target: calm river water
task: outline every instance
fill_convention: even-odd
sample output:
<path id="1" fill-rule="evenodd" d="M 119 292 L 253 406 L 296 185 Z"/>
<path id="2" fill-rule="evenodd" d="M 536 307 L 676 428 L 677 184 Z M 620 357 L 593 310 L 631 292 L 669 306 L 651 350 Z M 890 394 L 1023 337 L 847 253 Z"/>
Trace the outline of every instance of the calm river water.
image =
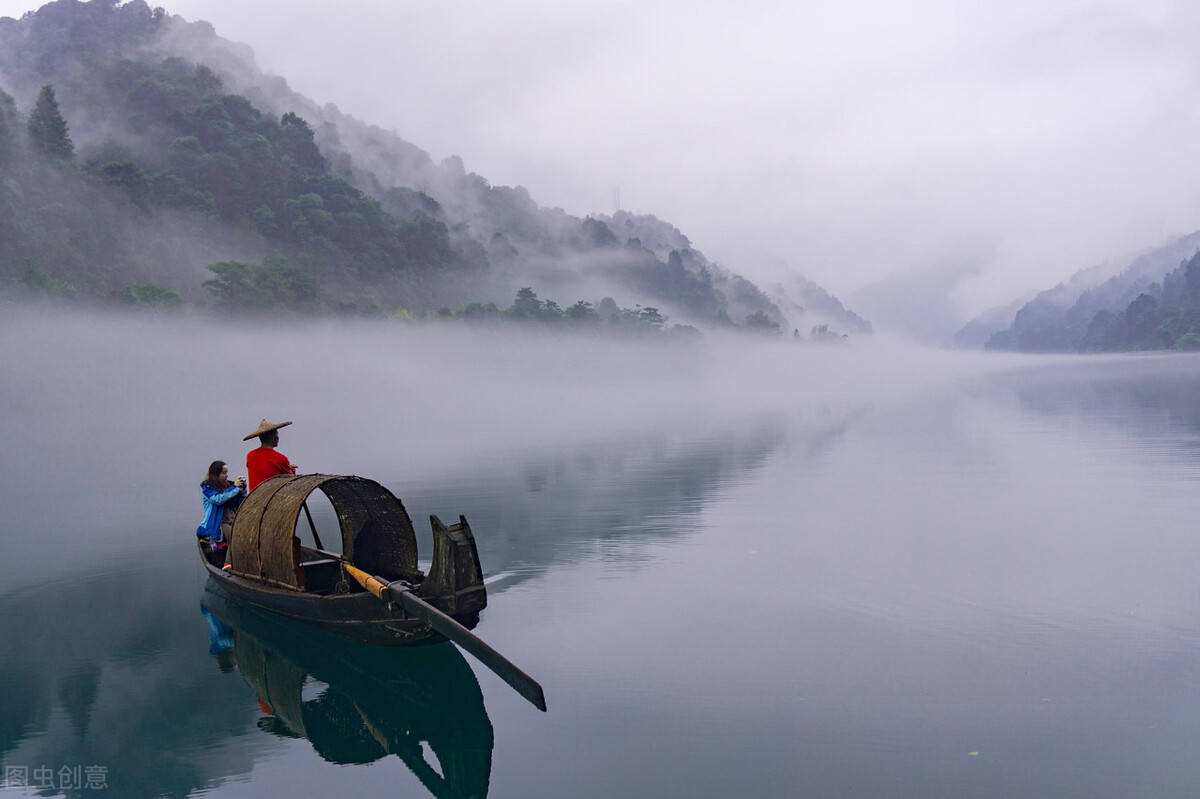
<path id="1" fill-rule="evenodd" d="M 0 750 L 6 795 L 274 797 L 278 796 L 705 797 L 1192 797 L 1200 772 L 1200 357 L 1014 358 L 915 351 L 881 342 L 831 350 L 721 342 L 684 350 L 579 341 L 553 344 L 474 331 L 412 329 L 394 325 L 231 328 L 195 321 L 17 314 L 0 320 L 0 533 Z M 451 644 L 397 652 L 349 645 L 259 616 L 211 594 L 193 548 L 199 482 L 210 459 L 226 458 L 236 474 L 260 417 L 295 420 L 279 445 L 305 472 L 356 473 L 384 482 L 405 502 L 429 554 L 423 518 L 467 516 L 475 530 L 490 596 L 477 633 L 542 683 L 550 710 L 543 714 Z"/>

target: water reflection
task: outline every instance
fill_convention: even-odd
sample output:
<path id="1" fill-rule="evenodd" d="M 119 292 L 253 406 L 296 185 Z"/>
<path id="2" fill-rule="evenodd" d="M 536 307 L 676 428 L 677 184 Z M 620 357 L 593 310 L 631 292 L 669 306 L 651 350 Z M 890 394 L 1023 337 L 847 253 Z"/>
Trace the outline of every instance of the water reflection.
<path id="1" fill-rule="evenodd" d="M 618 369 L 568 368 L 567 380 L 522 348 L 480 370 L 476 358 L 406 343 L 382 328 L 358 339 L 330 330 L 330 345 L 263 330 L 254 340 L 280 357 L 278 370 L 235 363 L 211 385 L 177 354 L 193 347 L 130 322 L 129 328 L 37 329 L 66 342 L 59 353 L 32 359 L 26 346 L 1 353 L 0 523 L 7 540 L 0 579 L 0 758 L 5 766 L 105 766 L 112 797 L 325 795 L 355 793 L 533 796 L 1187 796 L 1200 781 L 1199 539 L 1191 533 L 1200 508 L 1200 361 L 1195 356 L 981 361 L 941 382 L 870 369 L 761 369 L 750 382 L 725 375 L 664 386 L 659 358 L 625 381 Z M 562 707 L 536 714 L 513 692 L 475 677 L 455 651 L 329 653 L 314 637 L 252 627 L 204 600 L 211 622 L 196 611 L 206 586 L 194 553 L 198 467 L 243 454 L 228 417 L 257 419 L 271 407 L 304 422 L 287 453 L 308 469 L 368 474 L 396 490 L 413 517 L 467 515 L 475 530 L 491 598 L 479 634 L 540 678 Z M 415 376 L 428 385 L 469 384 L 469 392 L 411 391 Z M 371 391 L 322 390 L 313 369 L 340 385 L 370 385 Z M 115 492 L 113 475 L 133 475 L 132 488 Z M 826 392 L 804 402 L 807 385 Z"/>
<path id="2" fill-rule="evenodd" d="M 263 742 L 229 747 L 229 741 L 252 729 L 253 719 L 230 692 L 229 677 L 212 668 L 203 647 L 197 645 L 194 624 L 196 586 L 190 570 L 141 568 L 118 574 L 61 576 L 45 588 L 0 596 L 0 755 L 4 768 L 25 769 L 32 780 L 34 769 L 47 769 L 53 788 L 73 769 L 101 768 L 109 795 L 133 798 L 188 795 L 250 770 L 268 747 Z"/>
<path id="3" fill-rule="evenodd" d="M 842 412 L 815 419 L 802 415 L 769 414 L 726 426 L 703 429 L 664 429 L 653 435 L 615 437 L 583 447 L 531 454 L 511 461 L 484 463 L 447 479 L 444 475 L 385 478 L 382 482 L 402 485 L 404 503 L 415 518 L 431 513 L 464 513 L 476 531 L 481 562 L 489 579 L 504 574 L 499 582 L 488 581 L 489 592 L 495 593 L 602 549 L 607 560 L 624 558 L 626 565 L 635 565 L 642 545 L 677 539 L 695 530 L 699 518 L 729 490 L 754 480 L 773 458 L 782 457 L 793 463 L 816 464 L 846 435 L 852 414 Z M 417 527 L 420 552 L 431 552 L 428 532 Z"/>
<path id="4" fill-rule="evenodd" d="M 984 382 L 988 395 L 1006 389 L 1013 391 L 1023 409 L 1046 417 L 1064 417 L 1118 425 L 1143 439 L 1158 439 L 1167 434 L 1177 437 L 1183 435 L 1194 448 L 1200 437 L 1200 355 L 1168 355 L 1113 356 L 1107 358 L 1067 359 L 1048 369 L 1046 364 L 1001 376 L 993 376 Z"/>
<path id="5" fill-rule="evenodd" d="M 210 581 L 201 604 L 209 625 L 210 651 L 221 671 L 235 667 L 258 699 L 261 715 L 256 725 L 264 732 L 282 738 L 305 738 L 325 761 L 341 765 L 371 763 L 390 754 L 398 756 L 434 797 L 481 797 L 487 795 L 494 736 L 476 677 L 458 649 L 449 643 L 407 648 L 373 647 L 327 635 L 290 621 L 263 614 L 231 598 Z"/>
<path id="6" fill-rule="evenodd" d="M 165 508 L 139 506 L 135 515 L 113 514 L 126 522 L 118 547 L 109 536 L 89 534 L 86 496 L 38 506 L 49 518 L 3 527 L 16 533 L 0 574 L 9 591 L 0 597 L 0 756 L 3 766 L 104 766 L 113 794 L 127 797 L 186 796 L 249 779 L 300 736 L 328 763 L 369 763 L 394 753 L 433 795 L 483 795 L 489 784 L 493 732 L 474 676 L 456 649 L 382 652 L 349 658 L 302 646 L 293 634 L 275 642 L 278 623 L 261 632 L 204 598 L 212 620 L 200 618 L 195 604 L 205 585 L 193 548 L 196 494 L 190 481 Z M 683 430 L 666 426 L 655 435 L 614 437 L 605 444 L 521 455 L 508 461 L 479 463 L 473 471 L 417 478 L 401 473 L 384 479 L 399 488 L 412 515 L 464 512 L 481 533 L 478 542 L 492 597 L 597 553 L 624 568 L 639 568 L 647 543 L 677 541 L 694 530 L 698 519 L 731 488 L 752 480 L 777 457 L 817 461 L 847 430 L 836 418 L 809 425 L 775 415 L 740 425 Z M 261 714 L 242 680 L 275 712 Z M 55 513 L 73 522 L 57 526 Z M 433 679 L 404 678 L 427 672 Z"/>

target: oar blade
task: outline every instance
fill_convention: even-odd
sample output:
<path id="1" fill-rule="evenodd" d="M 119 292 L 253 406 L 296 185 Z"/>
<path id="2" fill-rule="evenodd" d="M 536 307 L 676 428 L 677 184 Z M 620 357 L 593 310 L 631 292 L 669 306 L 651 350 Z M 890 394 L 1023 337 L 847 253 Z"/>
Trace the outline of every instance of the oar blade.
<path id="1" fill-rule="evenodd" d="M 471 654 L 500 677 L 535 706 L 543 712 L 547 710 L 543 689 L 536 681 L 451 617 L 418 597 L 406 585 L 399 583 L 386 583 L 345 562 L 342 568 L 366 589 L 379 598 L 399 603 L 408 613 L 426 622 L 435 630 Z"/>
<path id="2" fill-rule="evenodd" d="M 500 677 L 535 706 L 544 712 L 547 708 L 542 687 L 531 677 L 477 636 L 449 616 L 407 590 L 393 588 L 391 592 L 393 599 L 399 602 L 406 611 L 430 624 L 432 628 L 471 654 Z"/>

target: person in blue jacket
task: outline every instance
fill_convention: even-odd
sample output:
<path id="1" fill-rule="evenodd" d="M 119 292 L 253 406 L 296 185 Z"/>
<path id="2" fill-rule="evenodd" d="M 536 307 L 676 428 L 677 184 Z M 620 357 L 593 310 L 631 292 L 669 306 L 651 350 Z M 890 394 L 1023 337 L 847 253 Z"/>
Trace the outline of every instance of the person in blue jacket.
<path id="1" fill-rule="evenodd" d="M 204 516 L 196 532 L 198 538 L 207 539 L 213 551 L 226 549 L 228 544 L 223 526 L 227 529 L 234 512 L 246 494 L 246 481 L 244 477 L 238 477 L 232 484 L 228 478 L 228 467 L 224 461 L 216 460 L 210 465 L 206 478 L 201 484 L 201 491 Z"/>

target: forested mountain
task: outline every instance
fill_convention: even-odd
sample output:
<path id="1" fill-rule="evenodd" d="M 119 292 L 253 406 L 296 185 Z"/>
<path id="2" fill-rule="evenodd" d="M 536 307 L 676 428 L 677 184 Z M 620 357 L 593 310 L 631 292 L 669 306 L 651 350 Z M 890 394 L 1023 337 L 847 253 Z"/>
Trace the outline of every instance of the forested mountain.
<path id="1" fill-rule="evenodd" d="M 0 291 L 77 297 L 78 301 L 210 305 L 244 313 L 266 310 L 299 313 L 499 313 L 521 287 L 533 287 L 523 308 L 541 319 L 600 319 L 600 298 L 614 297 L 636 310 L 622 310 L 609 298 L 608 317 L 662 322 L 661 309 L 680 321 L 776 332 L 790 323 L 784 312 L 752 283 L 707 260 L 680 231 L 654 217 L 623 214 L 582 218 L 539 206 L 522 187 L 494 186 L 452 157 L 437 164 L 416 145 L 291 92 L 284 80 L 259 72 L 249 48 L 221 40 L 207 22 L 188 22 L 138 0 L 58 0 L 18 19 L 0 18 L 0 191 Z"/>
<path id="2" fill-rule="evenodd" d="M 873 334 L 872 324 L 844 306 L 839 300 L 817 284 L 798 274 L 791 274 L 787 279 L 769 288 L 769 295 L 795 324 L 804 324 L 808 328 L 793 327 L 793 336 L 810 335 L 816 338 L 829 335 L 831 331 L 843 331 L 847 334 Z"/>
<path id="3" fill-rule="evenodd" d="M 1017 313 L 1033 298 L 1027 295 L 1013 301 L 1009 305 L 992 308 L 976 316 L 958 330 L 950 340 L 953 347 L 965 349 L 982 349 L 994 334 L 1011 326 Z"/>
<path id="4" fill-rule="evenodd" d="M 1200 286 L 1196 255 L 1200 248 L 1200 232 L 1195 232 L 1135 258 L 1126 268 L 1106 280 L 1098 278 L 1104 267 L 1096 267 L 1077 274 L 1068 282 L 1041 293 L 1017 311 L 1010 327 L 992 335 L 986 344 L 987 348 L 1039 352 L 1085 352 L 1200 348 L 1200 299 L 1193 286 Z"/>

